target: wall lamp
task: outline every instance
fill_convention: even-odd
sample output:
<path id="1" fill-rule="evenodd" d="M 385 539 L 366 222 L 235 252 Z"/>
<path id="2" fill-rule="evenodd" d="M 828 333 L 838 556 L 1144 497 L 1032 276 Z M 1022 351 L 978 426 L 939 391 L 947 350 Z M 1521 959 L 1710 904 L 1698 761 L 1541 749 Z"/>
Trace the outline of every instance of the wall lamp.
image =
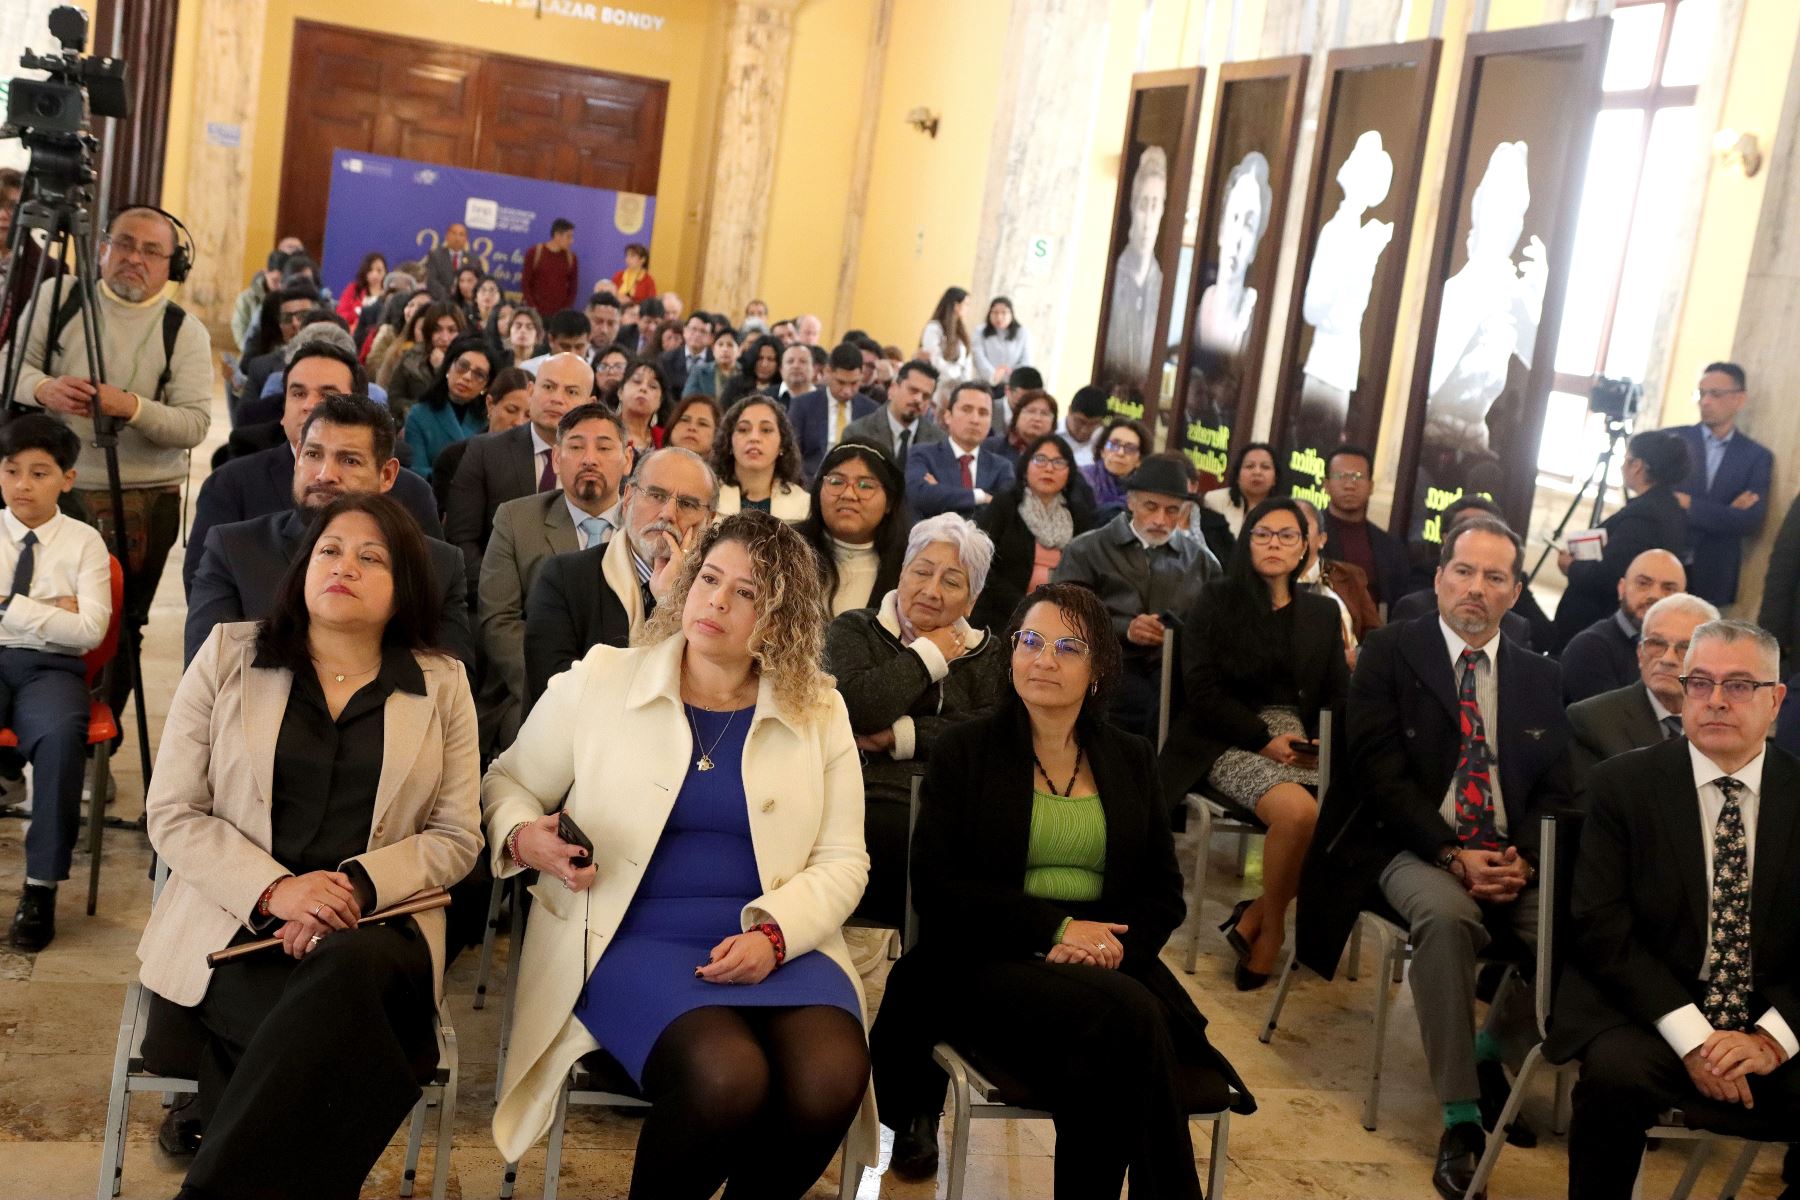
<path id="1" fill-rule="evenodd" d="M 940 116 L 925 107 L 921 106 L 910 110 L 905 117 L 906 123 L 921 132 L 935 139 L 939 126 Z"/>
<path id="2" fill-rule="evenodd" d="M 1755 178 L 1763 164 L 1763 155 L 1758 139 L 1754 133 L 1743 133 L 1731 128 L 1723 128 L 1716 133 L 1713 140 L 1713 148 L 1723 163 L 1730 165 L 1735 163 L 1741 167 L 1746 178 Z"/>

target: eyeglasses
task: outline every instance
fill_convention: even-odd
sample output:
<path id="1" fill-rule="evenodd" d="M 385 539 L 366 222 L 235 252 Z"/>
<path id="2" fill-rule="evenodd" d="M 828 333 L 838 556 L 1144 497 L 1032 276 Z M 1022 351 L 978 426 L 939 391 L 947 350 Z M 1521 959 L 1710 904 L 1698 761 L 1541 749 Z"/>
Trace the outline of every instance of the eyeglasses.
<path id="1" fill-rule="evenodd" d="M 869 498 L 882 489 L 881 484 L 875 479 L 864 477 L 853 480 L 845 475 L 833 473 L 824 476 L 822 491 L 841 492 L 852 488 L 859 494 L 859 498 Z"/>
<path id="2" fill-rule="evenodd" d="M 1368 473 L 1357 471 L 1333 472 L 1330 477 L 1334 481 L 1342 483 L 1354 483 L 1363 481 L 1369 478 Z"/>
<path id="3" fill-rule="evenodd" d="M 1056 659 L 1071 661 L 1087 657 L 1089 650 L 1086 640 L 1074 637 L 1062 637 L 1051 641 L 1035 630 L 1021 629 L 1011 635 L 1015 651 L 1023 651 L 1035 657 L 1041 655 L 1046 646 L 1050 647 Z"/>
<path id="4" fill-rule="evenodd" d="M 1041 454 L 1035 454 L 1029 460 L 1031 465 L 1044 469 L 1066 471 L 1069 467 L 1069 461 L 1061 457 Z"/>
<path id="5" fill-rule="evenodd" d="M 109 235 L 103 239 L 104 244 L 120 255 L 139 255 L 147 262 L 155 263 L 169 260 L 173 256 L 171 251 L 155 243 L 140 244 L 128 236 L 122 235 Z"/>
<path id="6" fill-rule="evenodd" d="M 1747 703 L 1759 689 L 1777 687 L 1777 681 L 1761 681 L 1746 679 L 1730 679 L 1719 681 L 1706 676 L 1684 675 L 1679 680 L 1688 699 L 1697 702 L 1710 702 L 1716 689 L 1723 693 L 1727 701 L 1733 704 Z"/>
<path id="7" fill-rule="evenodd" d="M 1722 399 L 1733 395 L 1742 394 L 1744 390 L 1743 388 L 1699 388 L 1693 393 L 1696 401 L 1703 399 Z"/>
<path id="8" fill-rule="evenodd" d="M 451 365 L 450 372 L 468 377 L 477 383 L 485 383 L 489 376 L 488 369 L 471 364 L 461 359 L 459 359 Z"/>
<path id="9" fill-rule="evenodd" d="M 1656 636 L 1643 636 L 1640 640 L 1640 648 L 1651 652 L 1655 658 L 1660 658 L 1672 648 L 1678 657 L 1685 657 L 1690 644 L 1686 640 L 1672 643 L 1667 639 Z"/>
<path id="10" fill-rule="evenodd" d="M 681 496 L 659 487 L 637 487 L 634 492 L 634 496 L 640 496 L 647 500 L 656 508 L 662 508 L 673 498 L 676 502 L 680 514 L 689 517 L 696 517 L 710 510 L 710 506 L 695 497 Z"/>
<path id="11" fill-rule="evenodd" d="M 299 326 L 303 324 L 308 311 L 307 308 L 297 311 L 279 313 L 279 324 L 285 326 Z"/>
<path id="12" fill-rule="evenodd" d="M 1137 456 L 1141 454 L 1141 447 L 1135 442 L 1129 443 L 1116 440 L 1108 440 L 1104 445 L 1103 449 L 1107 452 L 1129 456 Z"/>
<path id="13" fill-rule="evenodd" d="M 1299 529 L 1287 528 L 1277 530 L 1259 526 L 1251 530 L 1250 539 L 1253 544 L 1264 546 L 1275 543 L 1285 547 L 1298 546 L 1304 538 Z"/>

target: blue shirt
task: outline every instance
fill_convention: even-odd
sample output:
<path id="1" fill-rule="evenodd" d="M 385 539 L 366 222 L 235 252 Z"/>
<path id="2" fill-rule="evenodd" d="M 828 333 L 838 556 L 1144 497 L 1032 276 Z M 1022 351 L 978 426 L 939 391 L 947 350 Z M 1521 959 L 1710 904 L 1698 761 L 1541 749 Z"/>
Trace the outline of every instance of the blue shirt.
<path id="1" fill-rule="evenodd" d="M 1705 473 L 1707 489 L 1710 490 L 1729 443 L 1735 436 L 1735 428 L 1723 438 L 1717 437 L 1711 429 L 1702 426 L 1703 445 L 1705 453 Z"/>

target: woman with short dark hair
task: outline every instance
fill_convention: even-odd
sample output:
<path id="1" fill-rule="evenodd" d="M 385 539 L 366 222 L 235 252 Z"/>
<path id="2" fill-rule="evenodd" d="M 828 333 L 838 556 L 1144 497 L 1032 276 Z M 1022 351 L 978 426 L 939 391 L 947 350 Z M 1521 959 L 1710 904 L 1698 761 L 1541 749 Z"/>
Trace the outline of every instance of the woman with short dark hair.
<path id="1" fill-rule="evenodd" d="M 906 503 L 904 474 L 885 449 L 865 442 L 842 442 L 827 453 L 813 482 L 809 513 L 796 528 L 817 554 L 832 616 L 875 606 L 896 587 L 913 517 Z"/>
<path id="2" fill-rule="evenodd" d="M 1243 446 L 1232 459 L 1222 487 L 1214 488 L 1202 498 L 1202 507 L 1223 516 L 1233 538 L 1239 537 L 1247 514 L 1271 496 L 1283 493 L 1278 450 L 1269 442 L 1251 442 Z"/>
<path id="3" fill-rule="evenodd" d="M 433 381 L 406 416 L 404 435 L 412 450 L 412 469 L 429 481 L 438 456 L 449 446 L 487 430 L 487 401 L 489 386 L 497 372 L 492 349 L 483 335 L 474 333 L 459 336 L 447 349 Z"/>
<path id="4" fill-rule="evenodd" d="M 1071 539 L 1101 525 L 1087 483 L 1074 465 L 1073 453 L 1066 440 L 1054 433 L 1042 433 L 1027 443 L 1020 457 L 1017 481 L 988 505 L 978 520 L 995 544 L 994 566 L 972 620 L 981 627 L 998 628 L 1004 625 L 1023 596 L 1047 582 Z"/>
<path id="5" fill-rule="evenodd" d="M 673 402 L 665 375 L 657 363 L 649 359 L 638 359 L 628 362 L 616 394 L 618 410 L 629 446 L 637 456 L 662 447 L 666 439 L 667 430 L 664 420 Z"/>
<path id="6" fill-rule="evenodd" d="M 1031 365 L 1031 352 L 1028 334 L 1018 322 L 1011 300 L 1005 296 L 995 296 L 990 302 L 986 317 L 973 346 L 975 378 L 1002 388 L 1015 368 Z"/>
<path id="7" fill-rule="evenodd" d="M 741 510 L 753 509 L 768 512 L 786 521 L 797 522 L 805 518 L 811 503 L 804 486 L 797 440 L 785 410 L 775 400 L 754 394 L 739 401 L 724 415 L 709 462 L 720 484 L 717 514 L 721 518 Z"/>
<path id="8" fill-rule="evenodd" d="M 1094 454 L 1094 462 L 1081 470 L 1092 491 L 1095 505 L 1102 522 L 1126 510 L 1126 492 L 1124 482 L 1152 452 L 1150 433 L 1141 422 L 1129 418 L 1115 417 L 1107 422 Z"/>

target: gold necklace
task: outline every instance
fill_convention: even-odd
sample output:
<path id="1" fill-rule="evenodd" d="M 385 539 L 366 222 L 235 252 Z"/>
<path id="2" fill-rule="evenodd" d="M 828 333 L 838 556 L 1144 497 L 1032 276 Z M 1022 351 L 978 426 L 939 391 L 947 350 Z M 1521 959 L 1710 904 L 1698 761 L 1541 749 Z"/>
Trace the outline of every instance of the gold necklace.
<path id="1" fill-rule="evenodd" d="M 379 659 L 373 667 L 362 670 L 348 673 L 349 674 L 336 672 L 317 658 L 313 658 L 314 665 L 332 674 L 334 682 L 343 683 L 349 678 L 354 678 L 373 673 L 378 670 L 381 664 Z"/>
<path id="2" fill-rule="evenodd" d="M 700 755 L 695 764 L 696 769 L 703 772 L 713 770 L 715 765 L 710 752 L 717 747 L 734 723 L 737 712 L 733 710 L 721 732 L 714 740 L 711 747 L 703 747 Z M 684 704 L 694 735 L 694 741 L 698 747 L 701 743 L 701 737 L 693 713 L 695 705 Z"/>

